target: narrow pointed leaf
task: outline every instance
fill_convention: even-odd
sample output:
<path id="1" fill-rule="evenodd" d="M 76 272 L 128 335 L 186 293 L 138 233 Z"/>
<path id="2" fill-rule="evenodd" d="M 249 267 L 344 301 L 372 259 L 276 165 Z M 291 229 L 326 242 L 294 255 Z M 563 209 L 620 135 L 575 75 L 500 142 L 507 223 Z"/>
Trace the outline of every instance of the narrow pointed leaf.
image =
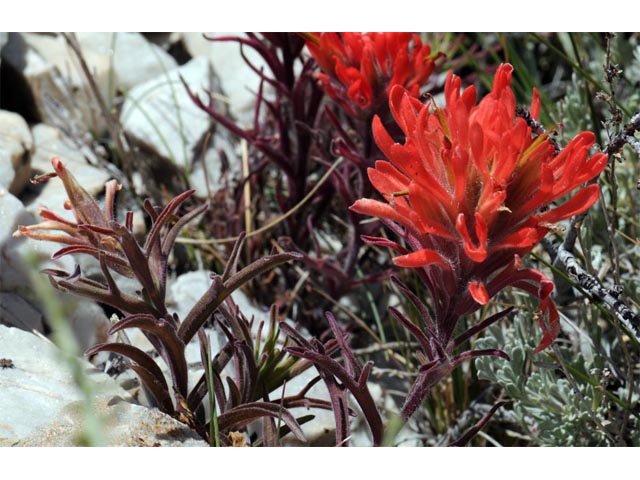
<path id="1" fill-rule="evenodd" d="M 297 439 L 302 442 L 306 441 L 301 428 L 292 414 L 284 409 L 280 405 L 264 402 L 252 402 L 235 407 L 220 415 L 218 418 L 219 427 L 221 431 L 228 430 L 232 428 L 241 428 L 252 422 L 265 416 L 269 416 L 277 419 L 281 419 L 286 424 Z"/>
<path id="2" fill-rule="evenodd" d="M 174 407 L 165 382 L 164 385 L 158 380 L 156 376 L 140 365 L 134 364 L 129 367 L 135 371 L 149 392 L 153 397 L 158 407 L 161 411 L 170 415 L 174 414 Z"/>
<path id="3" fill-rule="evenodd" d="M 171 369 L 176 386 L 181 394 L 185 397 L 187 396 L 187 391 L 188 369 L 184 352 L 185 348 L 184 344 L 178 337 L 175 330 L 169 322 L 163 319 L 159 319 L 147 314 L 139 314 L 126 317 L 115 324 L 109 329 L 109 334 L 113 334 L 124 329 L 131 328 L 137 328 L 155 335 L 161 342 L 166 352 L 165 360 Z"/>

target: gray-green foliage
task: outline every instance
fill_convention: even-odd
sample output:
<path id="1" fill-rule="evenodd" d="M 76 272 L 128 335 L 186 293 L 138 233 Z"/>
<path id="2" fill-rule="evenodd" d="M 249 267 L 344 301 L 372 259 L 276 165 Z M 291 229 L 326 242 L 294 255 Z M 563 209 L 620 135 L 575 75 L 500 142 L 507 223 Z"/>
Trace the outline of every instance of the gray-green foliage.
<path id="1" fill-rule="evenodd" d="M 533 354 L 539 334 L 534 331 L 535 325 L 530 318 L 516 318 L 512 322 L 495 325 L 476 344 L 476 348 L 501 348 L 511 356 L 510 363 L 496 357 L 480 357 L 475 362 L 479 378 L 501 386 L 512 401 L 510 418 L 518 425 L 517 429 L 539 445 L 548 446 L 599 446 L 610 445 L 610 441 L 598 427 L 608 425 L 607 412 L 610 404 L 598 388 L 588 383 L 576 383 L 579 394 L 574 389 L 556 363 L 551 361 L 545 353 Z M 592 367 L 580 354 L 573 360 L 580 370 Z"/>
<path id="2" fill-rule="evenodd" d="M 575 71 L 571 73 L 571 78 L 569 83 L 565 88 L 565 94 L 562 99 L 554 104 L 555 108 L 552 109 L 552 119 L 563 127 L 557 129 L 560 136 L 559 140 L 562 146 L 572 139 L 579 133 L 583 131 L 593 131 L 593 118 L 589 105 L 592 101 L 593 91 L 588 88 L 589 82 L 582 76 Z M 603 130 L 600 135 L 604 134 Z"/>

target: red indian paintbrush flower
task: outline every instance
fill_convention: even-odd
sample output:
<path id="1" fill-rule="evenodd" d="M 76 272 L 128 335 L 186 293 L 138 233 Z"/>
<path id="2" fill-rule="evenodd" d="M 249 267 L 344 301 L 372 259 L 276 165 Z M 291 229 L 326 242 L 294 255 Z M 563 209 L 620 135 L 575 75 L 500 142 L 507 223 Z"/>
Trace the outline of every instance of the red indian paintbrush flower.
<path id="1" fill-rule="evenodd" d="M 403 85 L 412 95 L 417 96 L 435 68 L 435 61 L 440 55 L 432 55 L 430 45 L 423 45 L 418 35 L 407 33 L 388 32 L 382 33 L 341 33 L 330 32 L 319 34 L 306 34 L 307 46 L 323 71 L 318 76 L 322 88 L 352 117 L 368 119 L 382 107 L 386 108 L 390 88 L 394 85 Z"/>
<path id="2" fill-rule="evenodd" d="M 515 97 L 510 87 L 512 67 L 506 63 L 497 70 L 491 92 L 476 105 L 476 91 L 472 86 L 461 92 L 461 80 L 450 72 L 445 85 L 446 106 L 440 109 L 433 100 L 424 105 L 404 88 L 397 86 L 390 91 L 390 110 L 406 138 L 404 144 L 395 143 L 379 119 L 373 120 L 373 132 L 377 145 L 389 161 L 380 160 L 367 172 L 372 183 L 388 203 L 370 199 L 359 199 L 351 208 L 356 212 L 379 217 L 406 241 L 408 249 L 387 240 L 367 238 L 371 242 L 390 246 L 402 254 L 392 259 L 397 266 L 417 268 L 432 297 L 435 320 L 431 333 L 436 343 L 433 354 L 439 349 L 443 355 L 453 349 L 450 340 L 458 319 L 476 310 L 506 286 L 515 286 L 535 295 L 541 300 L 539 322 L 545 334 L 536 352 L 550 345 L 559 332 L 559 315 L 550 297 L 554 285 L 547 277 L 533 269 L 523 269 L 520 257 L 528 253 L 560 221 L 585 211 L 598 199 L 599 189 L 595 183 L 583 188 L 562 205 L 554 208 L 551 204 L 602 172 L 608 160 L 602 152 L 589 157 L 588 151 L 595 141 L 591 132 L 580 133 L 558 154 L 546 134 L 536 135 L 524 119 L 516 117 Z M 535 88 L 529 114 L 536 120 L 540 110 L 540 99 Z M 416 396 L 423 395 L 431 379 L 423 381 Z M 441 366 L 441 362 L 428 366 L 431 370 Z M 447 360 L 448 367 L 457 363 Z"/>

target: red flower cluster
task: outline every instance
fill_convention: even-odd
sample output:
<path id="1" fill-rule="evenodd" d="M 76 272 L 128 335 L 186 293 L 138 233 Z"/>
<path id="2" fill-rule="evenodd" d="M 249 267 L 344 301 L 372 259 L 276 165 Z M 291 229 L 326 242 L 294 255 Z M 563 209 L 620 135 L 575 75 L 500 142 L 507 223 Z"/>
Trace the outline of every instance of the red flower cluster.
<path id="1" fill-rule="evenodd" d="M 606 155 L 599 153 L 589 157 L 588 151 L 595 141 L 591 132 L 579 133 L 558 155 L 546 134 L 536 136 L 524 118 L 517 118 L 514 95 L 510 87 L 512 67 L 506 63 L 497 70 L 491 92 L 476 105 L 476 91 L 472 86 L 461 92 L 461 79 L 450 73 L 445 84 L 446 107 L 439 108 L 433 100 L 424 105 L 409 91 L 397 85 L 390 92 L 390 110 L 406 138 L 405 144 L 395 143 L 379 119 L 374 118 L 373 131 L 377 145 L 390 161 L 379 161 L 368 172 L 372 183 L 388 203 L 370 199 L 360 199 L 350 208 L 357 212 L 381 218 L 407 240 L 409 251 L 395 242 L 383 241 L 403 254 L 393 259 L 396 265 L 404 267 L 422 267 L 424 280 L 434 300 L 438 340 L 443 347 L 447 346 L 458 318 L 474 311 L 505 287 L 511 285 L 533 293 L 541 299 L 541 324 L 545 334 L 537 350 L 547 347 L 559 333 L 559 316 L 550 296 L 554 284 L 541 273 L 532 269 L 522 269 L 520 257 L 528 253 L 553 227 L 554 223 L 585 211 L 598 199 L 599 189 L 595 184 L 583 188 L 561 206 L 549 209 L 552 203 L 599 174 L 606 167 Z M 540 100 L 535 89 L 529 113 L 536 120 L 540 110 Z"/>
<path id="2" fill-rule="evenodd" d="M 424 45 L 418 35 L 407 33 L 329 33 L 305 34 L 307 47 L 324 72 L 317 75 L 322 87 L 350 116 L 367 120 L 381 108 L 386 108 L 389 92 L 392 86 L 401 85 L 413 95 L 417 96 L 435 68 L 435 61 L 440 55 L 432 55 L 430 45 Z"/>

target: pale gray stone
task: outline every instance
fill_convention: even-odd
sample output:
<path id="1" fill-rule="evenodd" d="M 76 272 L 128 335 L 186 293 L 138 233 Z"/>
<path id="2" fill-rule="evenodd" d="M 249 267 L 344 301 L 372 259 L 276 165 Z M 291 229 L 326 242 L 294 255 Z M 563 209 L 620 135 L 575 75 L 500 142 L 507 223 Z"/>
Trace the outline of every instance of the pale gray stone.
<path id="1" fill-rule="evenodd" d="M 32 126 L 32 132 L 34 144 L 34 150 L 32 158 L 32 167 L 40 171 L 45 172 L 52 171 L 51 159 L 58 156 L 66 166 L 68 162 L 73 165 L 80 164 L 87 164 L 86 160 L 77 145 L 58 128 L 42 123 Z M 98 173 L 97 169 L 94 173 Z"/>
<path id="2" fill-rule="evenodd" d="M 13 195 L 5 191 L 0 191 L 0 246 L 4 246 L 6 243 L 11 241 L 12 235 L 16 229 L 18 224 L 28 224 L 28 222 L 33 222 L 34 217 L 26 211 L 21 201 Z"/>
<path id="3" fill-rule="evenodd" d="M 154 79 L 138 85 L 127 94 L 120 118 L 125 131 L 139 141 L 148 146 L 162 157 L 170 160 L 177 166 L 189 170 L 193 159 L 193 150 L 209 129 L 211 124 L 209 116 L 195 105 L 189 96 L 180 78 L 183 78 L 192 91 L 197 92 L 202 98 L 206 98 L 206 91 L 211 88 L 212 76 L 209 62 L 205 57 L 193 60 L 181 67 L 173 70 Z"/>
<path id="4" fill-rule="evenodd" d="M 39 115 L 46 123 L 57 125 L 73 125 L 77 128 L 87 131 L 103 132 L 106 128 L 106 121 L 99 109 L 93 93 L 75 54 L 61 35 L 26 33 L 9 33 L 9 39 L 2 52 L 3 60 L 22 77 L 29 87 Z M 84 49 L 83 55 L 100 94 L 107 102 L 110 97 L 109 84 L 110 62 L 109 56 L 96 54 L 89 49 Z"/>
<path id="5" fill-rule="evenodd" d="M 3 358 L 11 361 L 12 367 L 0 369 L 0 446 L 74 446 L 84 423 L 85 398 L 75 382 L 68 363 L 62 360 L 63 355 L 52 343 L 45 339 L 18 329 L 0 326 L 0 351 Z M 131 397 L 108 376 L 98 371 L 84 359 L 75 359 L 79 364 L 90 386 L 92 407 L 104 426 L 103 432 L 107 446 L 207 446 L 204 442 L 186 426 L 154 409 L 150 409 L 130 403 Z"/>
<path id="6" fill-rule="evenodd" d="M 0 258 L 2 262 L 2 268 L 0 268 L 0 292 L 28 293 L 28 270 L 24 264 L 23 252 L 19 251 L 21 246 L 28 242 L 26 238 L 13 238 L 13 234 L 19 226 L 34 223 L 35 217 L 26 210 L 21 201 L 7 192 L 0 192 Z M 47 252 L 46 257 L 50 257 L 51 253 Z"/>
<path id="7" fill-rule="evenodd" d="M 42 314 L 32 305 L 23 298 L 17 294 L 0 291 L 0 324 L 18 328 L 27 331 L 33 331 L 44 332 L 43 326 Z"/>
<path id="8" fill-rule="evenodd" d="M 0 189 L 4 189 L 15 195 L 19 194 L 27 184 L 29 180 L 31 156 L 33 148 L 33 141 L 31 133 L 25 120 L 18 114 L 0 109 Z"/>
<path id="9" fill-rule="evenodd" d="M 142 34 L 135 32 L 81 32 L 76 34 L 79 42 L 83 49 L 89 50 L 98 55 L 111 57 L 113 71 L 117 88 L 127 91 L 139 84 L 161 76 L 178 66 L 177 62 L 163 49 L 146 40 Z"/>
<path id="10" fill-rule="evenodd" d="M 240 45 L 236 42 L 218 42 L 206 40 L 202 33 L 183 33 L 183 38 L 186 48 L 193 57 L 205 57 L 209 59 L 221 85 L 221 94 L 228 99 L 228 105 L 231 113 L 242 127 L 252 127 L 255 108 L 255 95 L 259 89 L 260 81 L 260 76 L 246 64 L 240 53 Z M 263 68 L 269 73 L 268 66 L 262 57 L 251 48 L 245 47 L 242 51 L 257 69 Z M 230 35 L 243 36 L 243 33 L 210 33 L 206 36 L 226 36 Z M 269 92 L 269 88 L 265 86 L 265 91 Z"/>

